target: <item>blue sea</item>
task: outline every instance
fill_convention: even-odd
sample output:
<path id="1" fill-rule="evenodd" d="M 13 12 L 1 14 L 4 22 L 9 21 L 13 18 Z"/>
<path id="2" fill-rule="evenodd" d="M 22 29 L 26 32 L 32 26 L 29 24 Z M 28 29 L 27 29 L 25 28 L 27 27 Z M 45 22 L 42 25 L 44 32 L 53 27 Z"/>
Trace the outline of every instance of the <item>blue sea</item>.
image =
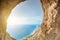
<path id="1" fill-rule="evenodd" d="M 37 25 L 11 25 L 9 26 L 8 24 L 7 29 L 7 31 L 10 35 L 11 36 L 17 40 L 21 40 L 22 38 L 30 35 L 37 27 Z"/>

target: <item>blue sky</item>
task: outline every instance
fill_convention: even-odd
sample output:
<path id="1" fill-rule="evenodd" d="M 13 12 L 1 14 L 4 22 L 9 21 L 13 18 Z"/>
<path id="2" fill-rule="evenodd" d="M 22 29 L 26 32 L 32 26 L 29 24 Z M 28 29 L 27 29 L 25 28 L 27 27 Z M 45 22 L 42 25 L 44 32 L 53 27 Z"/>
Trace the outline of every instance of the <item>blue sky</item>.
<path id="1" fill-rule="evenodd" d="M 33 32 L 36 27 L 37 26 L 41 24 L 42 22 L 43 17 L 43 13 L 41 5 L 40 0 L 26 0 L 26 1 L 19 4 L 12 10 L 7 22 L 7 31 L 10 35 L 18 40 L 19 40 L 24 37 L 29 35 Z"/>

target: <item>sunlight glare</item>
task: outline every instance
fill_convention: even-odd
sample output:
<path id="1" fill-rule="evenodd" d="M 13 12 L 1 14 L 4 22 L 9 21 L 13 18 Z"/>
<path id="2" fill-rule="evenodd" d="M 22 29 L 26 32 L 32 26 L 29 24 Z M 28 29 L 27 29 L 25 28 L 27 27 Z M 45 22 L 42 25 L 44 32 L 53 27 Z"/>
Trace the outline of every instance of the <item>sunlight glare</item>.
<path id="1" fill-rule="evenodd" d="M 23 17 L 14 17 L 10 16 L 7 21 L 7 24 L 10 25 L 15 25 L 22 24 L 20 25 L 25 24 L 27 23 L 27 18 Z"/>

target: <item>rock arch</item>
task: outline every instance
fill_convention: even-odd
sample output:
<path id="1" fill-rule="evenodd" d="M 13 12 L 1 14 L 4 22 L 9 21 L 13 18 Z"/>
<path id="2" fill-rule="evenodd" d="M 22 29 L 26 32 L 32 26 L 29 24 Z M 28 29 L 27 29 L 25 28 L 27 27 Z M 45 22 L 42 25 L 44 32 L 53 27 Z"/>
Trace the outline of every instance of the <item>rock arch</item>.
<path id="1" fill-rule="evenodd" d="M 40 26 L 39 29 L 36 30 L 34 34 L 35 35 L 33 35 L 25 39 L 28 40 L 58 40 L 56 39 L 60 40 L 59 36 L 60 38 L 60 0 L 41 0 L 42 5 L 44 13 L 44 17 L 41 29 Z M 8 36 L 10 35 L 7 35 L 6 30 L 6 25 L 7 23 L 6 22 L 9 15 L 12 9 L 19 3 L 23 1 L 26 1 L 24 0 L 0 0 L 0 38 L 1 36 L 0 40 L 15 40 L 12 38 Z M 40 31 L 41 30 L 41 33 Z"/>

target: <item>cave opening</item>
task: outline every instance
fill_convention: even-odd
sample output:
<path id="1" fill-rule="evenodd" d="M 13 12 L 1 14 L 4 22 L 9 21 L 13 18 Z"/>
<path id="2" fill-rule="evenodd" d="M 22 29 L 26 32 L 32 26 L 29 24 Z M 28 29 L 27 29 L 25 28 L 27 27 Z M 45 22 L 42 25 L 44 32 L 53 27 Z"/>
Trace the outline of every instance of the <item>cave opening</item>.
<path id="1" fill-rule="evenodd" d="M 20 3 L 14 8 L 13 8 L 7 21 L 7 30 L 6 30 L 10 35 L 12 37 L 16 39 L 17 40 L 22 39 L 24 37 L 31 35 L 34 30 L 40 25 L 42 24 L 43 16 L 43 12 L 42 7 L 40 1 L 41 0 L 27 0 L 24 2 Z"/>

